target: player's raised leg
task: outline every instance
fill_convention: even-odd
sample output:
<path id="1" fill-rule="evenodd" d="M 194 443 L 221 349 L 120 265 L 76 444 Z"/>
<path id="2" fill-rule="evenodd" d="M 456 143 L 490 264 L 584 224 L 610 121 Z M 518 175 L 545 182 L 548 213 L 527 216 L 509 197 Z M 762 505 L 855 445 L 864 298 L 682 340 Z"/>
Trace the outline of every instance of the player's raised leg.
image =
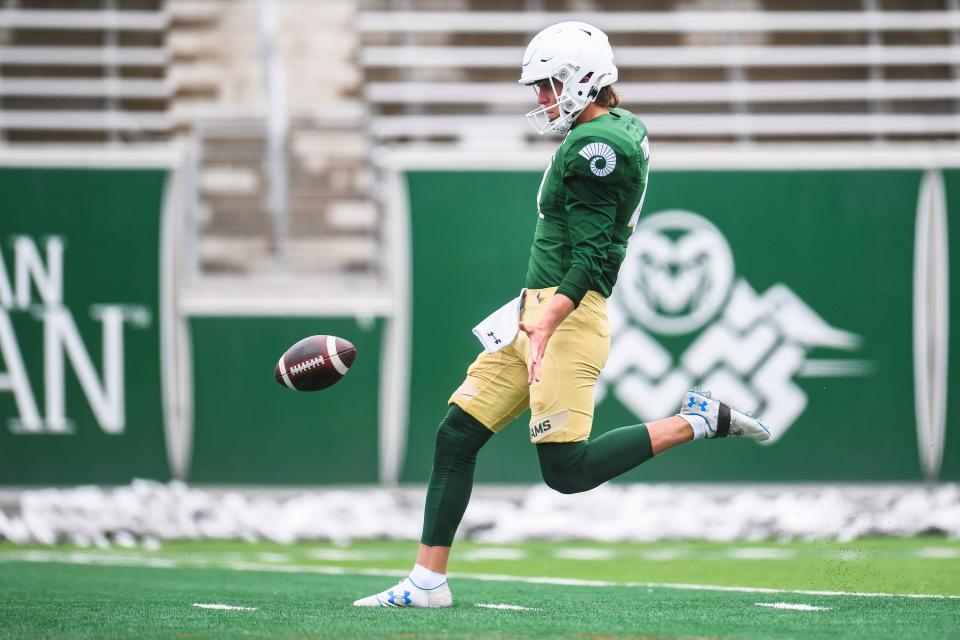
<path id="1" fill-rule="evenodd" d="M 545 484 L 562 493 L 578 493 L 592 489 L 638 466 L 647 460 L 671 448 L 695 439 L 725 437 L 742 437 L 763 442 L 769 438 L 769 430 L 761 421 L 714 398 L 710 392 L 693 389 L 684 395 L 680 414 L 650 423 L 623 427 L 608 432 L 598 437 L 574 442 L 537 444 L 537 451 Z"/>

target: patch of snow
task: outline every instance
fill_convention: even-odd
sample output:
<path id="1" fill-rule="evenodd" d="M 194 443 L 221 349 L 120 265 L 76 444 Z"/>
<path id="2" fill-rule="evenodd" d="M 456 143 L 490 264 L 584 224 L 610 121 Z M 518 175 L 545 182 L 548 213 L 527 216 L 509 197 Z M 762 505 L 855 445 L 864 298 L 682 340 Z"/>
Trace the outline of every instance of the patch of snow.
<path id="1" fill-rule="evenodd" d="M 841 488 L 831 486 L 743 487 L 732 493 L 683 485 L 631 485 L 605 485 L 582 495 L 564 496 L 544 486 L 475 493 L 458 534 L 460 538 L 505 545 L 526 541 L 591 540 L 600 542 L 678 540 L 743 541 L 748 543 L 766 540 L 853 540 L 859 537 L 881 535 L 907 537 L 934 531 L 960 539 L 960 485 L 950 484 L 929 487 L 915 485 Z M 353 540 L 386 539 L 416 540 L 420 535 L 424 489 L 328 489 L 279 494 L 193 488 L 181 482 L 161 483 L 139 479 L 130 485 L 109 489 L 86 486 L 64 489 L 23 490 L 16 508 L 7 514 L 0 510 L 0 539 L 21 543 L 51 544 L 63 541 L 103 549 L 140 545 L 154 551 L 162 541 L 216 539 L 265 540 L 283 543 L 305 540 L 324 540 L 339 546 Z M 334 561 L 337 550 L 316 550 L 311 556 Z M 670 559 L 666 552 L 655 551 L 648 559 Z M 348 548 L 340 559 L 351 559 Z"/>

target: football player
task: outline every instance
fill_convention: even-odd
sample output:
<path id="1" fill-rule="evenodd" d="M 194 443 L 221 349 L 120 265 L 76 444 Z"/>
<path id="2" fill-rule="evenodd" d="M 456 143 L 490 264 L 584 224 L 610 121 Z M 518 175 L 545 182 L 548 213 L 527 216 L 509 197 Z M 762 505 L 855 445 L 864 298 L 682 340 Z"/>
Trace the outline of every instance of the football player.
<path id="1" fill-rule="evenodd" d="M 537 196 L 539 217 L 530 254 L 525 290 L 518 302 L 519 323 L 513 315 L 514 339 L 502 341 L 499 350 L 486 349 L 469 367 L 463 384 L 453 393 L 436 435 L 434 463 L 427 493 L 421 543 L 413 571 L 395 587 L 356 601 L 356 606 L 409 607 L 449 607 L 454 602 L 445 575 L 453 538 L 469 501 L 477 452 L 496 433 L 530 407 L 530 440 L 535 443 L 545 484 L 562 493 L 585 492 L 671 448 L 694 439 L 733 436 L 765 441 L 770 433 L 763 423 L 696 388 L 683 395 L 679 414 L 649 423 L 623 427 L 591 440 L 595 384 L 611 348 L 605 303 L 612 290 L 647 189 L 650 148 L 645 125 L 631 112 L 617 107 L 619 99 L 613 86 L 619 75 L 606 34 L 589 24 L 567 21 L 546 28 L 532 39 L 524 55 L 520 83 L 534 88 L 539 106 L 526 114 L 538 132 L 566 134 L 545 171 Z"/>

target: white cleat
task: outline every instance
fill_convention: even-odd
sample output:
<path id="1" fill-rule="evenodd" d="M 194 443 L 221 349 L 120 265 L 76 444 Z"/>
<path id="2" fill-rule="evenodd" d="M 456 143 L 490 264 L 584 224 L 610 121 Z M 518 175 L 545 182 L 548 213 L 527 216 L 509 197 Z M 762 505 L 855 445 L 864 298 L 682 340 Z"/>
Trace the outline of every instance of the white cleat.
<path id="1" fill-rule="evenodd" d="M 415 585 L 409 577 L 402 580 L 394 587 L 383 592 L 354 601 L 353 606 L 366 607 L 406 607 L 439 608 L 451 607 L 453 603 L 452 594 L 446 582 L 433 589 L 423 589 Z"/>
<path id="2" fill-rule="evenodd" d="M 707 437 L 711 438 L 734 437 L 742 437 L 758 441 L 767 441 L 770 436 L 770 430 L 760 420 L 746 413 L 733 408 L 717 399 L 712 398 L 711 393 L 694 387 L 685 394 L 680 413 L 682 415 L 698 415 L 704 418 L 707 424 Z"/>

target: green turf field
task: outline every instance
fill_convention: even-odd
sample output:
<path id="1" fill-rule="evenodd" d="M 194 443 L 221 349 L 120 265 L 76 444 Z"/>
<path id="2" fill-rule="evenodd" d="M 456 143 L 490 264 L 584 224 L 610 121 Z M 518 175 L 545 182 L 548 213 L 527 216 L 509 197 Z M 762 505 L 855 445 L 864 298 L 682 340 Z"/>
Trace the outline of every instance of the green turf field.
<path id="1" fill-rule="evenodd" d="M 687 543 L 617 544 L 563 542 L 501 545 L 459 544 L 450 574 L 456 605 L 450 610 L 354 609 L 351 600 L 386 588 L 409 568 L 415 543 L 300 544 L 290 545 L 213 542 L 165 544 L 157 550 L 0 546 L 0 638 L 140 638 L 583 638 L 587 639 L 656 638 L 866 638 L 960 638 L 960 541 L 922 538 L 865 540 L 848 543 Z M 195 605 L 229 605 L 235 609 L 202 608 Z"/>

